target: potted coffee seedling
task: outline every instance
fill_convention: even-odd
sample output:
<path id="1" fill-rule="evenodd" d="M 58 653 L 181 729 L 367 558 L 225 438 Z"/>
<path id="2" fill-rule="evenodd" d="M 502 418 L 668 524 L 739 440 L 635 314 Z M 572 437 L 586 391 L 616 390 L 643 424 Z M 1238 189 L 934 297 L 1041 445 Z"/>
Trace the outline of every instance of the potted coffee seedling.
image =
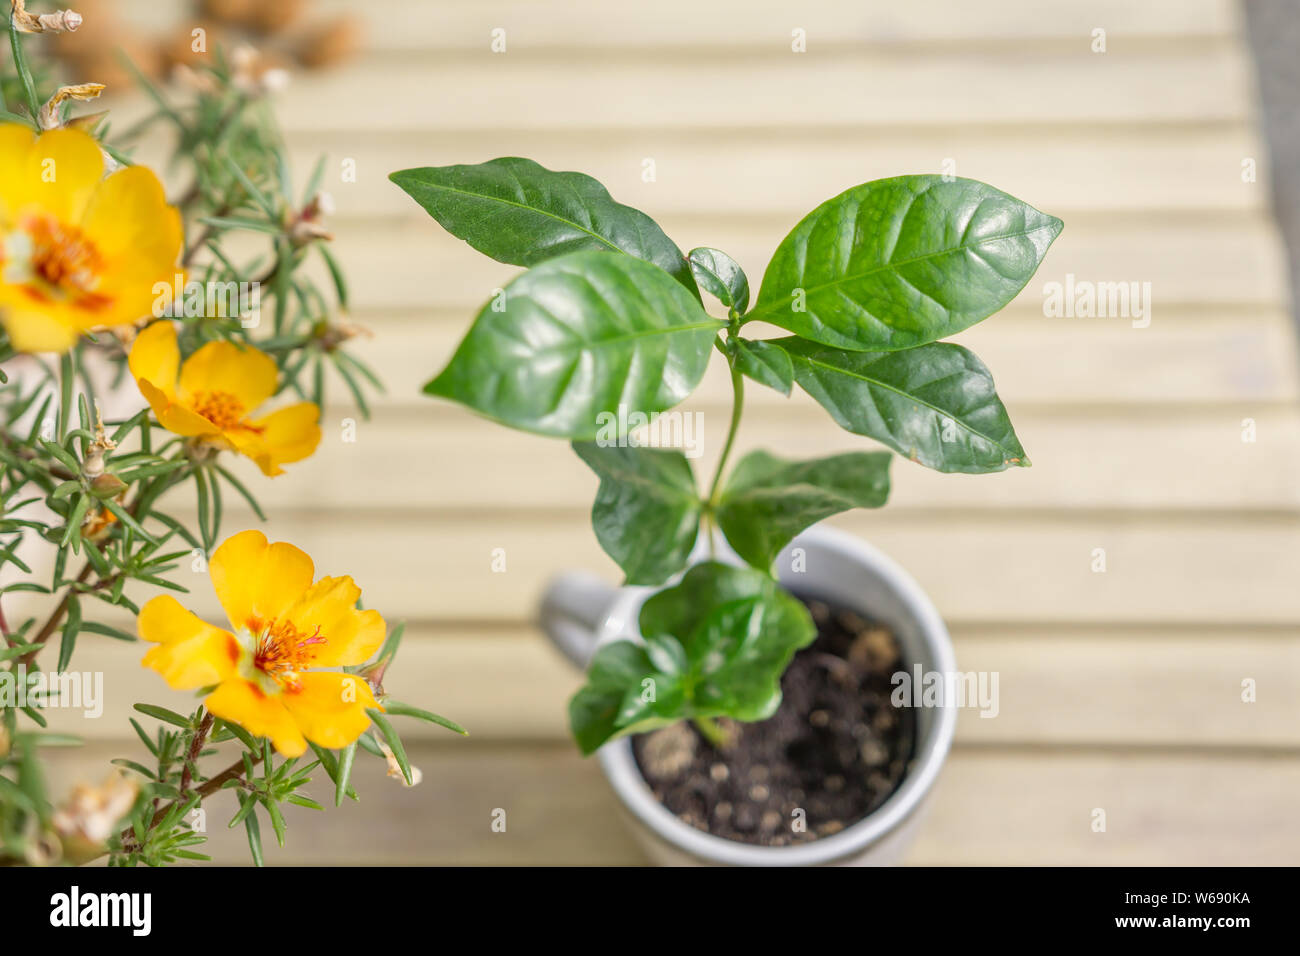
<path id="1" fill-rule="evenodd" d="M 884 505 L 889 489 L 889 451 L 864 451 L 799 462 L 757 450 L 729 466 L 747 379 L 787 395 L 797 383 L 849 432 L 874 439 L 913 462 L 942 472 L 980 474 L 1030 464 L 984 365 L 962 346 L 939 341 L 993 314 L 1025 287 L 1062 223 L 979 181 L 927 175 L 900 176 L 855 186 L 811 211 L 776 248 L 752 305 L 747 277 L 732 257 L 712 248 L 682 252 L 647 215 L 616 202 L 598 182 L 580 173 L 551 171 L 525 158 L 500 158 L 483 164 L 404 170 L 390 177 L 451 233 L 498 261 L 529 268 L 482 309 L 449 363 L 424 389 L 517 429 L 564 438 L 601 479 L 591 518 L 600 544 L 625 572 L 627 587 L 615 594 L 585 578 L 561 577 L 543 601 L 543 626 L 569 655 L 587 667 L 587 682 L 570 701 L 571 732 L 584 755 L 595 752 L 657 860 L 739 863 L 883 862 L 896 858 L 946 754 L 956 717 L 950 700 L 919 708 L 891 706 L 892 674 L 918 666 L 939 674 L 953 671 L 951 646 L 939 615 L 913 581 L 877 550 L 815 524 L 846 509 Z M 695 389 L 715 348 L 728 364 L 735 399 L 726 442 L 713 478 L 701 486 L 682 451 L 637 446 L 619 430 L 679 404 Z M 751 338 L 754 322 L 788 331 L 785 337 Z M 700 291 L 721 303 L 725 320 L 706 313 Z"/>

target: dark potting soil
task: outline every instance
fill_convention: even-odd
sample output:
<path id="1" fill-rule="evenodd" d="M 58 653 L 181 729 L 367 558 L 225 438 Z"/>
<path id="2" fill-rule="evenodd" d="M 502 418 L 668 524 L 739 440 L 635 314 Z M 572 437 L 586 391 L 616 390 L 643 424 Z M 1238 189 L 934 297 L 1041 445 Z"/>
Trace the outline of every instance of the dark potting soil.
<path id="1" fill-rule="evenodd" d="M 726 839 L 769 846 L 797 845 L 836 833 L 876 809 L 900 784 L 914 748 L 916 718 L 913 709 L 892 707 L 890 676 L 905 667 L 895 635 L 887 628 L 815 599 L 805 599 L 819 630 L 815 643 L 797 653 L 782 679 L 783 700 L 777 712 L 766 721 L 746 724 L 723 719 L 717 722 L 732 735 L 730 745 L 719 751 L 688 721 L 633 738 L 633 751 L 640 769 L 659 801 L 686 823 Z"/>

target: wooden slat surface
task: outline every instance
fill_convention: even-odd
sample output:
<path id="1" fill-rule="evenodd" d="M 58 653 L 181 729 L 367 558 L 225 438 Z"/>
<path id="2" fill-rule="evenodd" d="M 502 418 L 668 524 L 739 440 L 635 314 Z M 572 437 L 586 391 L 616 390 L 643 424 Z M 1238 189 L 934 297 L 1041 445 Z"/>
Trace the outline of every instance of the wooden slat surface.
<path id="1" fill-rule="evenodd" d="M 924 865 L 982 864 L 991 859 L 1010 865 L 1296 865 L 1300 860 L 1291 832 L 1300 764 L 1291 757 L 1252 753 L 1178 753 L 1140 748 L 1112 750 L 966 747 L 959 744 L 944 769 L 908 863 Z M 412 747 L 411 760 L 424 771 L 424 783 L 411 790 L 386 777 L 375 759 L 359 756 L 356 777 L 362 802 L 334 809 L 328 787 L 314 781 L 313 792 L 330 807 L 324 813 L 288 807 L 287 848 L 266 847 L 268 862 L 331 865 L 342 859 L 367 864 L 589 864 L 634 865 L 645 861 L 597 767 L 564 745 L 478 746 L 466 741 Z M 225 792 L 207 802 L 209 849 L 219 862 L 246 863 L 248 850 L 242 830 L 227 830 L 235 799 Z M 1091 830 L 1094 809 L 1106 811 L 1106 833 Z M 506 832 L 491 830 L 494 810 L 506 810 Z M 58 783 L 74 775 L 57 773 Z"/>
<path id="2" fill-rule="evenodd" d="M 350 134 L 293 133 L 290 143 L 297 167 L 308 168 L 322 153 L 330 159 L 326 182 L 341 215 L 389 215 L 413 218 L 424 214 L 385 175 L 392 169 L 484 161 L 503 153 L 525 155 L 552 169 L 578 169 L 600 180 L 620 202 L 654 210 L 657 216 L 688 214 L 751 214 L 760 195 L 763 210 L 780 214 L 791 224 L 829 196 L 864 181 L 896 175 L 900 169 L 941 172 L 947 159 L 957 175 L 998 182 L 1000 188 L 1064 215 L 1096 209 L 1101 195 L 1108 210 L 1130 212 L 1158 210 L 1185 213 L 1261 210 L 1266 203 L 1267 159 L 1249 124 L 1233 124 L 1218 128 L 1173 128 L 1154 139 L 1107 127 L 1089 126 L 1045 136 L 1016 131 L 998 135 L 986 132 L 959 133 L 946 126 L 885 137 L 868 128 L 810 132 L 788 139 L 774 139 L 762 131 L 630 131 L 624 136 L 594 139 L 538 130 L 522 132 L 508 140 L 493 132 L 462 132 L 453 137 L 421 137 L 383 131 L 361 140 Z M 1248 156 L 1257 160 L 1257 182 L 1242 182 L 1241 161 Z M 355 160 L 356 182 L 342 180 L 343 160 Z M 653 177 L 648 179 L 646 160 L 653 160 Z"/>
<path id="3" fill-rule="evenodd" d="M 678 69 L 666 70 L 664 53 L 633 54 L 597 45 L 582 56 L 520 53 L 464 59 L 375 57 L 291 88 L 282 96 L 287 129 L 427 131 L 449 123 L 460 129 L 542 129 L 564 127 L 618 131 L 648 127 L 710 129 L 720 122 L 718 103 L 729 104 L 723 122 L 740 128 L 800 129 L 850 125 L 966 125 L 1076 122 L 1226 122 L 1247 116 L 1252 79 L 1244 52 L 1230 43 L 1175 49 L 1164 54 L 1159 71 L 1144 56 L 1091 53 L 1083 36 L 1072 52 L 1038 52 L 1026 47 L 995 55 L 961 51 L 795 54 L 786 45 L 721 61 L 692 55 L 682 57 Z M 356 96 L 359 82 L 388 95 Z"/>
<path id="4" fill-rule="evenodd" d="M 290 846 L 273 862 L 641 863 L 595 763 L 580 760 L 565 740 L 564 703 L 579 679 L 533 628 L 536 599 L 554 573 L 576 566 L 618 579 L 584 522 L 596 480 L 560 442 L 513 433 L 419 394 L 483 302 L 519 270 L 488 261 L 441 231 L 385 177 L 391 169 L 519 155 L 598 176 L 617 198 L 653 214 L 681 246 L 719 245 L 742 262 L 756 288 L 774 246 L 810 207 L 854 183 L 903 172 L 943 172 L 984 179 L 1066 220 L 1066 230 L 1027 289 L 1005 313 L 958 337 L 989 364 L 1035 467 L 981 478 L 937 475 L 897 461 L 890 507 L 835 520 L 889 552 L 917 577 L 950 623 L 961 667 L 1000 674 L 1000 715 L 990 720 L 968 710 L 911 863 L 1297 864 L 1300 834 L 1291 822 L 1300 775 L 1300 382 L 1282 248 L 1269 214 L 1268 166 L 1255 120 L 1252 68 L 1231 0 L 863 4 L 837 0 L 635 4 L 461 0 L 432 4 L 321 0 L 321 15 L 346 10 L 366 20 L 367 52 L 341 71 L 297 79 L 279 103 L 298 177 L 324 152 L 338 254 L 351 276 L 355 320 L 373 332 L 355 346 L 390 384 L 369 422 L 337 402 L 325 410 L 321 451 L 272 484 L 240 466 L 272 514 L 268 534 L 306 547 L 322 572 L 355 574 L 370 606 L 411 624 L 390 691 L 466 723 L 471 739 L 409 727 L 423 786 L 407 791 L 365 762 L 361 805 L 323 814 L 290 812 Z M 133 741 L 119 739 L 132 700 L 188 705 L 136 662 L 143 648 L 86 636 L 76 666 L 111 675 L 105 715 L 95 722 L 54 715 L 94 741 L 81 759 L 60 754 L 56 779 L 86 778 Z M 751 387 L 740 444 L 798 457 L 871 446 L 833 427 L 809 400 Z M 1046 318 L 1042 286 L 1065 279 L 1151 282 L 1151 327 L 1135 329 L 1128 318 Z M 713 463 L 725 422 L 728 382 L 715 367 L 686 408 L 704 414 L 702 467 Z M 211 804 L 217 858 L 244 861 L 243 835 L 224 830 L 225 794 Z M 207 577 L 194 574 L 192 606 L 218 620 Z M 228 532 L 255 523 L 248 511 L 228 500 Z M 789 52 L 794 27 L 808 30 L 808 54 Z M 1089 52 L 1092 28 L 1107 29 L 1108 53 Z M 494 807 L 510 812 L 506 835 L 488 828 Z M 508 53 L 489 52 L 492 28 L 507 30 Z M 1107 810 L 1108 833 L 1090 831 L 1091 811 Z M 1242 680 L 1257 681 L 1257 702 L 1241 702 Z M 1094 548 L 1106 549 L 1107 572 L 1091 571 Z M 342 441 L 344 418 L 356 419 L 356 443 Z M 153 14 L 155 4 L 130 0 L 131 16 Z M 490 570 L 495 548 L 505 549 L 507 572 Z M 124 101 L 119 126 L 146 107 Z M 355 161 L 356 182 L 342 180 L 342 161 Z M 1256 441 L 1242 442 L 1243 420 L 1255 422 Z"/>
<path id="5" fill-rule="evenodd" d="M 1300 748 L 1300 651 L 1285 628 L 1229 626 L 1223 628 L 1191 627 L 1165 632 L 1132 626 L 1086 627 L 1055 624 L 985 625 L 952 623 L 959 667 L 999 674 L 998 713 L 983 718 L 976 709 L 961 712 L 960 739 L 980 745 L 1183 746 L 1191 739 L 1199 746 L 1233 746 L 1289 752 Z M 467 623 L 409 626 L 400 665 L 384 684 L 397 699 L 432 701 L 471 729 L 473 741 L 561 741 L 566 738 L 565 705 L 582 678 L 531 626 Z M 106 686 L 103 716 L 90 722 L 69 711 L 50 711 L 52 727 L 100 740 L 117 738 L 137 699 L 185 710 L 193 706 L 191 695 L 170 692 L 155 674 L 138 666 L 144 647 L 91 637 L 78 652 L 77 670 L 115 675 Z M 446 730 L 410 721 L 403 728 L 406 738 L 445 741 Z M 1241 681 L 1256 681 L 1257 702 L 1241 702 Z M 466 674 L 491 683 L 490 695 Z"/>
<path id="6" fill-rule="evenodd" d="M 597 0 L 451 0 L 413 3 L 408 0 L 369 0 L 362 9 L 352 0 L 319 0 L 311 6 L 320 19 L 348 13 L 362 21 L 371 49 L 386 52 L 487 52 L 490 29 L 502 26 L 517 47 L 535 49 L 584 47 L 583 36 L 598 37 L 604 46 L 701 49 L 753 48 L 775 43 L 784 49 L 792 29 L 798 25 L 825 42 L 856 48 L 865 43 L 1023 42 L 1032 39 L 1076 39 L 1102 24 L 1116 36 L 1139 42 L 1155 39 L 1222 38 L 1235 32 L 1239 17 L 1231 0 L 1147 0 L 1139 5 L 1123 0 L 1092 0 L 1087 4 L 1044 4 L 1030 0 L 1007 0 L 978 8 L 961 0 L 937 0 L 908 4 L 867 3 L 847 5 L 840 0 L 804 0 L 795 7 L 785 0 L 748 0 L 738 8 L 736 4 L 664 0 L 646 8 Z M 122 0 L 123 16 L 143 27 L 166 15 L 153 0 Z"/>

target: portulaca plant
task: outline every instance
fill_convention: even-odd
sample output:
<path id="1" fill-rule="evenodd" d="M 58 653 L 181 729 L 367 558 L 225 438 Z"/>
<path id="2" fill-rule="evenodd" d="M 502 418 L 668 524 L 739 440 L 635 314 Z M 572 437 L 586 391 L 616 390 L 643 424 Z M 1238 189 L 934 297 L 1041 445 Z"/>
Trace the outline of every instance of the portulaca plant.
<path id="1" fill-rule="evenodd" d="M 148 86 L 155 112 L 128 132 L 111 135 L 105 114 L 75 115 L 74 108 L 101 95 L 98 82 L 50 89 L 40 53 L 83 22 L 72 10 L 37 15 L 13 0 L 4 23 L 11 67 L 0 72 L 0 866 L 78 864 L 105 857 L 111 866 L 162 865 L 205 859 L 207 799 L 229 790 L 238 804 L 228 825 L 245 829 L 253 862 L 263 863 L 262 820 L 284 846 L 287 807 L 324 808 L 302 789 L 323 773 L 331 783 L 335 806 L 357 797 L 352 771 L 357 752 L 370 753 L 410 786 L 419 781 L 394 724 L 400 716 L 465 731 L 450 720 L 392 698 L 382 686 L 398 651 L 403 627 L 360 605 L 361 589 L 348 574 L 321 575 L 306 552 L 252 528 L 230 533 L 224 501 L 242 501 L 264 521 L 255 493 L 231 469 L 232 458 L 249 458 L 267 480 L 306 463 L 321 442 L 320 418 L 329 379 L 340 378 L 365 414 L 363 384 L 380 382 L 347 348 L 355 330 L 336 315 L 348 306 L 345 276 L 329 249 L 319 163 L 304 194 L 297 191 L 252 50 L 212 54 L 170 93 Z M 173 689 L 196 695 L 182 712 L 142 700 L 124 733 L 140 739 L 114 763 L 103 785 L 80 785 L 62 800 L 46 784 L 48 751 L 81 742 L 50 727 L 47 710 L 82 703 L 76 654 L 93 640 L 147 643 L 139 661 Z M 186 180 L 174 203 L 156 174 L 130 157 L 138 141 L 154 130 L 175 136 L 170 166 Z M 187 609 L 192 585 L 214 591 L 224 614 L 213 624 Z M 318 257 L 331 279 L 324 287 L 303 267 Z M 209 297 L 213 290 L 266 290 L 264 319 L 261 294 Z M 236 239 L 265 241 L 253 256 Z"/>
<path id="2" fill-rule="evenodd" d="M 815 208 L 777 245 L 752 304 L 748 277 L 733 257 L 715 248 L 680 249 L 647 214 L 616 202 L 599 182 L 581 173 L 551 171 L 525 158 L 500 158 L 482 164 L 408 169 L 390 177 L 451 233 L 497 261 L 529 268 L 483 307 L 446 367 L 424 389 L 512 427 L 565 439 L 601 479 L 591 516 L 597 539 L 633 585 L 668 586 L 649 597 L 639 613 L 640 642 L 617 641 L 600 648 L 569 708 L 572 733 L 584 754 L 615 737 L 689 719 L 716 745 L 726 746 L 729 736 L 717 717 L 756 722 L 772 715 L 780 703 L 780 677 L 796 651 L 816 637 L 810 613 L 772 574 L 776 556 L 800 531 L 840 511 L 884 505 L 889 491 L 889 451 L 859 451 L 802 462 L 753 451 L 727 470 L 742 413 L 746 380 L 788 395 L 796 384 L 815 399 L 840 426 L 940 472 L 979 474 L 1030 465 L 987 368 L 966 348 L 943 340 L 998 312 L 1027 284 L 1063 223 L 982 182 L 935 175 L 900 176 L 855 186 Z M 714 351 L 727 362 L 734 396 L 730 425 L 716 471 L 702 487 L 683 452 L 610 440 L 609 422 L 649 418 L 682 402 L 696 388 Z M 744 565 L 708 560 L 688 567 L 702 529 L 711 543 L 718 528 Z M 761 322 L 790 334 L 756 339 L 749 332 Z M 723 319 L 706 312 L 701 292 L 718 301 Z"/>

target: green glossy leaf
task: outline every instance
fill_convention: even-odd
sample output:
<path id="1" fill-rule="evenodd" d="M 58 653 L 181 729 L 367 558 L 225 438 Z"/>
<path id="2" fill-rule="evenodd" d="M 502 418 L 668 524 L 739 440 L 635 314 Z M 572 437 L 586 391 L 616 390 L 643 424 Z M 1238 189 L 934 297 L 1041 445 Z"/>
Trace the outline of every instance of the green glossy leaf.
<path id="1" fill-rule="evenodd" d="M 953 344 L 936 343 L 900 352 L 849 352 L 791 338 L 777 341 L 792 357 L 796 382 L 827 410 L 840 426 L 852 432 L 874 438 L 914 461 L 941 472 L 988 473 L 1031 464 L 997 395 L 989 371 L 971 351 Z"/>
<path id="2" fill-rule="evenodd" d="M 681 452 L 628 445 L 623 447 L 593 443 L 573 443 L 574 451 L 601 479 L 592 512 L 592 526 L 603 549 L 620 565 L 627 577 L 627 585 L 659 585 L 686 566 L 698 534 L 701 505 L 690 463 Z"/>
<path id="3" fill-rule="evenodd" d="M 829 516 L 849 509 L 881 507 L 889 494 L 889 464 L 893 456 L 886 452 L 854 452 L 807 461 L 789 461 L 760 450 L 746 455 L 729 475 L 717 509 L 718 523 L 734 550 L 754 567 L 767 571 L 780 551 L 800 532 Z"/>
<path id="4" fill-rule="evenodd" d="M 584 440 L 604 437 L 611 421 L 624 421 L 629 410 L 648 416 L 674 406 L 690 394 L 704 373 L 716 333 L 724 324 L 708 316 L 694 298 L 659 268 L 630 257 L 588 250 L 545 262 L 513 281 L 496 300 L 484 307 L 445 370 L 424 388 L 427 394 L 453 399 L 506 424 L 529 431 Z"/>
<path id="5" fill-rule="evenodd" d="M 644 648 L 629 641 L 615 641 L 600 647 L 589 665 L 586 683 L 570 700 L 569 709 L 571 731 L 582 753 L 589 755 L 620 732 L 624 699 L 640 690 L 642 681 L 650 679 L 654 672 Z"/>
<path id="6" fill-rule="evenodd" d="M 689 264 L 697 284 L 724 305 L 737 314 L 743 313 L 748 306 L 750 291 L 747 277 L 738 263 L 724 252 L 708 247 L 692 249 L 688 256 Z"/>
<path id="7" fill-rule="evenodd" d="M 763 340 L 748 340 L 738 337 L 734 340 L 735 354 L 735 366 L 742 374 L 759 383 L 776 390 L 788 396 L 793 387 L 793 368 L 789 355 L 781 348 Z"/>
<path id="8" fill-rule="evenodd" d="M 1028 283 L 1063 223 L 1007 194 L 977 181 L 921 174 L 880 180 L 852 188 L 816 208 L 783 240 L 769 264 L 755 309 L 746 318 L 770 322 L 809 340 L 851 350 L 899 350 L 924 344 L 965 329 L 1002 308 Z"/>
<path id="9" fill-rule="evenodd" d="M 639 624 L 646 646 L 620 640 L 603 646 L 592 660 L 586 684 L 570 702 L 571 730 L 584 754 L 589 754 L 611 738 L 691 718 L 727 716 L 744 722 L 769 718 L 781 701 L 779 678 L 796 650 L 812 642 L 817 632 L 807 609 L 767 574 L 748 568 L 705 562 L 690 569 L 680 583 L 651 596 L 642 607 Z"/>
<path id="10" fill-rule="evenodd" d="M 692 273 L 681 251 L 647 214 L 614 201 L 604 186 L 589 176 L 576 172 L 552 171 L 527 158 L 503 157 L 480 164 L 408 169 L 392 173 L 389 178 L 433 216 L 445 229 L 484 254 L 507 264 L 531 266 L 572 252 L 597 249 L 620 251 L 660 267 L 697 295 Z"/>

